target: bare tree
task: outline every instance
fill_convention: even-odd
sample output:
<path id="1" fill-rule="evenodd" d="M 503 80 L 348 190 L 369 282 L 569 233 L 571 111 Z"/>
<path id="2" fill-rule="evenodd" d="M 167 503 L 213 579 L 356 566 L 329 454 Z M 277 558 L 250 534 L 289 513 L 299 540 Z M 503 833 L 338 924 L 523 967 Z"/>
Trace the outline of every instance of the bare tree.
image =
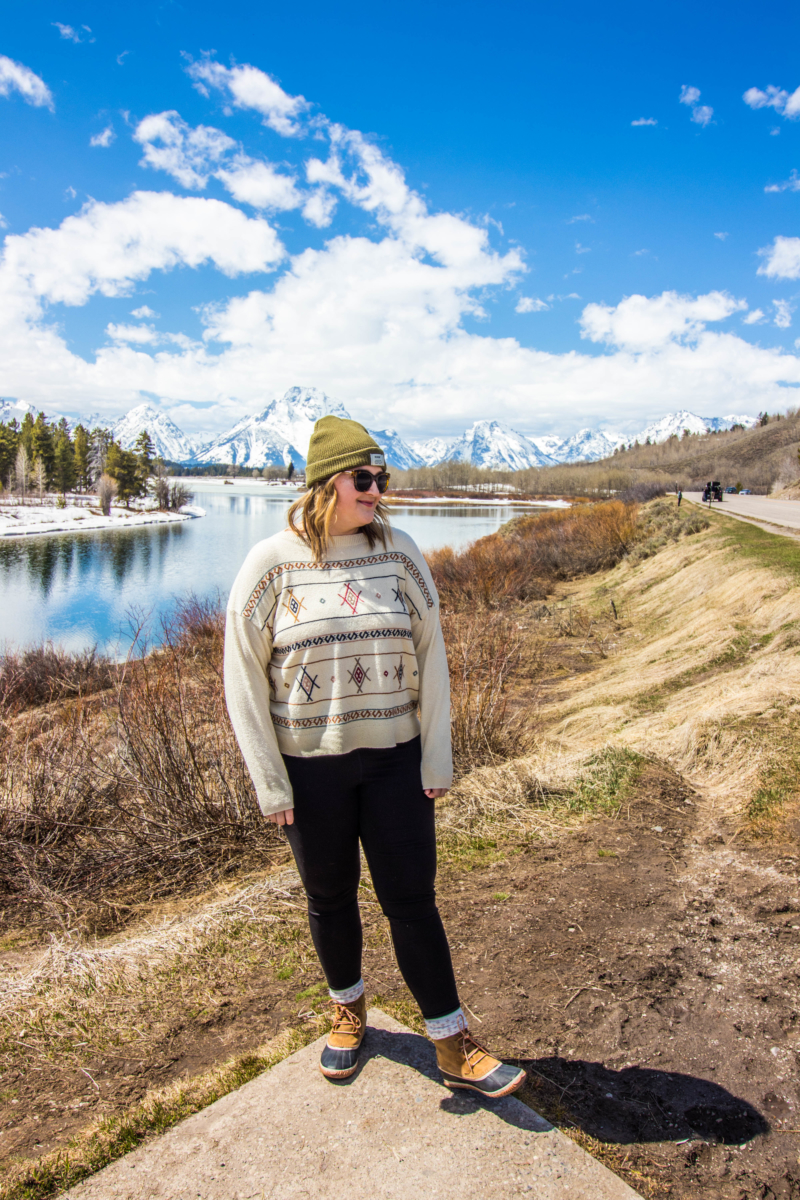
<path id="1" fill-rule="evenodd" d="M 20 443 L 16 455 L 14 473 L 14 489 L 18 494 L 23 504 L 30 485 L 30 461 L 28 453 L 24 444 Z"/>
<path id="2" fill-rule="evenodd" d="M 116 480 L 103 473 L 98 481 L 96 487 L 96 492 L 101 510 L 104 516 L 109 516 L 112 502 L 117 493 L 117 485 Z"/>

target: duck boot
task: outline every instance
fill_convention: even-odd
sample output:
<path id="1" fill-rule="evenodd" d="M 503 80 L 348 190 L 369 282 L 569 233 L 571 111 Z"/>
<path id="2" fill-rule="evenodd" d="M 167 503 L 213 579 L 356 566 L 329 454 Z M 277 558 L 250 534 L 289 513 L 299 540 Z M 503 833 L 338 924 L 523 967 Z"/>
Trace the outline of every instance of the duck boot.
<path id="1" fill-rule="evenodd" d="M 506 1064 L 494 1057 L 465 1028 L 456 1034 L 442 1039 L 436 1039 L 434 1043 L 439 1067 L 445 1084 L 451 1088 L 463 1088 L 473 1090 L 491 1098 L 499 1098 L 515 1091 L 525 1082 L 526 1072 L 522 1069 Z"/>
<path id="2" fill-rule="evenodd" d="M 366 1030 L 366 997 L 363 993 L 358 999 L 347 1004 L 335 1002 L 335 1014 L 333 1027 L 329 1035 L 320 1060 L 320 1069 L 323 1075 L 331 1079 L 341 1079 L 349 1077 L 357 1070 L 359 1050 Z"/>

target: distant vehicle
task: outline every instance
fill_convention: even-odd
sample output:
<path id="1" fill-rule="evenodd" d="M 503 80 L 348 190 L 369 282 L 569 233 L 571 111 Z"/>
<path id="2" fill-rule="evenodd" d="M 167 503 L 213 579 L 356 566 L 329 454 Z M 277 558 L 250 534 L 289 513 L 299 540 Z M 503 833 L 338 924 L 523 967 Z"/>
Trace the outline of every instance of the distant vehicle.
<path id="1" fill-rule="evenodd" d="M 742 495 L 751 495 L 753 494 L 751 490 L 749 489 L 742 489 L 739 494 Z"/>
<path id="2" fill-rule="evenodd" d="M 736 488 L 732 486 L 725 488 L 725 494 L 737 494 L 736 492 Z"/>
<path id="3" fill-rule="evenodd" d="M 720 481 L 709 481 L 706 484 L 702 494 L 702 501 L 710 503 L 713 501 L 722 502 L 723 496 L 722 486 Z"/>

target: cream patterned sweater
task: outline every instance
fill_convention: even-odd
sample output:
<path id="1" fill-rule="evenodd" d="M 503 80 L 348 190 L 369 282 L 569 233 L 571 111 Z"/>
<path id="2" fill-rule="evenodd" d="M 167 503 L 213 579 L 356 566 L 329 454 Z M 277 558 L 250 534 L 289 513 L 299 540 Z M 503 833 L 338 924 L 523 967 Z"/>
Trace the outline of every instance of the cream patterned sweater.
<path id="1" fill-rule="evenodd" d="M 339 755 L 363 747 L 386 748 L 422 736 L 422 785 L 426 788 L 447 788 L 452 782 L 449 678 L 435 586 L 422 554 L 411 538 L 395 528 L 385 550 L 379 542 L 371 552 L 363 534 L 334 537 L 324 561 L 315 562 L 307 545 L 288 529 L 253 546 L 234 582 L 227 608 L 224 677 L 228 710 L 264 815 L 293 806 L 292 793 L 282 756 Z"/>

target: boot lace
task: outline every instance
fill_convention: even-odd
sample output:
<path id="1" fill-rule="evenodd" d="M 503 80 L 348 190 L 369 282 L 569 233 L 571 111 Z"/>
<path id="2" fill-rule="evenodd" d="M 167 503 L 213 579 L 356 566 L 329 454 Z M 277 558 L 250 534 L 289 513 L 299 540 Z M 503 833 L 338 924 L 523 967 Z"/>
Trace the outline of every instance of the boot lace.
<path id="1" fill-rule="evenodd" d="M 336 1033 L 357 1035 L 361 1027 L 362 1023 L 360 1017 L 347 1004 L 335 1002 L 335 1013 L 332 1033 Z"/>
<path id="2" fill-rule="evenodd" d="M 462 1017 L 459 1017 L 459 1026 L 460 1046 L 466 1065 L 471 1074 L 475 1074 L 478 1066 L 485 1058 L 494 1059 L 487 1049 L 472 1035 Z"/>

